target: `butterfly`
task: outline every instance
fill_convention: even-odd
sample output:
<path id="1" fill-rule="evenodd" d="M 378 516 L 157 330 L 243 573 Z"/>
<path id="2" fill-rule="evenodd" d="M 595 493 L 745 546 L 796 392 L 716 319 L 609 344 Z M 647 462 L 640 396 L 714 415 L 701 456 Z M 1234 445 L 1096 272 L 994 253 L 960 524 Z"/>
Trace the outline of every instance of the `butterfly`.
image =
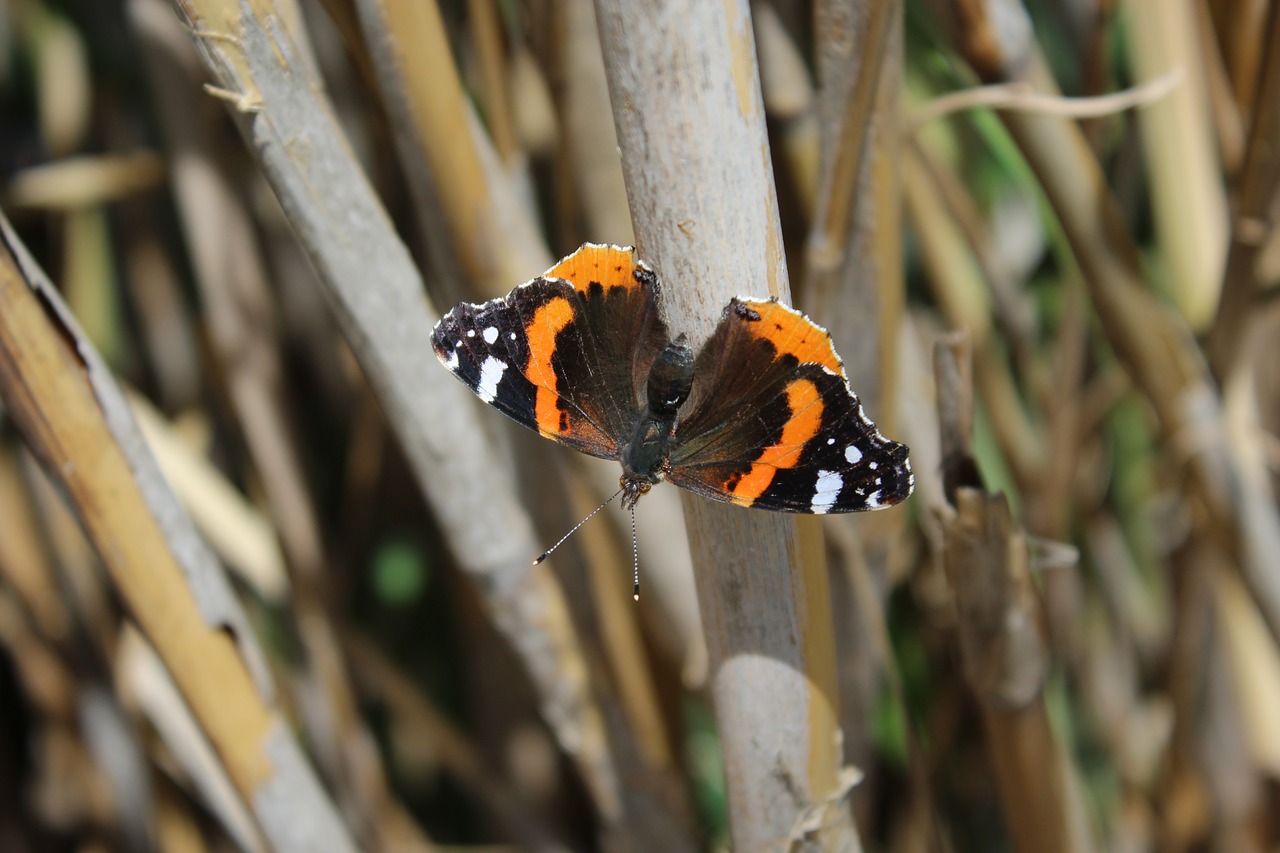
<path id="1" fill-rule="evenodd" d="M 489 302 L 459 304 L 441 318 L 432 332 L 433 348 L 441 363 L 481 399 L 516 422 L 576 451 L 621 462 L 620 492 L 624 508 L 633 510 L 638 499 L 663 479 L 701 496 L 742 506 L 793 513 L 843 513 L 893 506 L 912 494 L 914 483 L 907 446 L 882 437 L 854 394 L 829 333 L 800 312 L 774 299 L 733 298 L 712 335 L 695 354 L 682 335 L 672 338 L 660 313 L 661 287 L 657 275 L 631 248 L 587 243 L 536 278 Z"/>

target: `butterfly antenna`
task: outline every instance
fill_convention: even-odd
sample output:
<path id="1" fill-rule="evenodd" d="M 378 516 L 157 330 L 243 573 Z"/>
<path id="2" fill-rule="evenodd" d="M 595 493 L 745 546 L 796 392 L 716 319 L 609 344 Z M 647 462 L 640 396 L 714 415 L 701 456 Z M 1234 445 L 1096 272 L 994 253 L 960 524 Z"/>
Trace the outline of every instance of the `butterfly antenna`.
<path id="1" fill-rule="evenodd" d="M 640 597 L 639 592 L 640 585 L 639 580 L 638 548 L 637 544 L 636 531 L 635 510 L 633 506 L 631 510 L 631 527 L 633 550 L 633 597 L 634 601 L 638 602 Z"/>
<path id="2" fill-rule="evenodd" d="M 595 515 L 602 510 L 622 493 L 622 489 L 620 488 L 614 494 L 580 521 L 554 544 L 533 561 L 533 565 L 538 565 L 546 559 L 575 532 Z M 634 510 L 633 512 L 633 524 L 634 522 Z"/>

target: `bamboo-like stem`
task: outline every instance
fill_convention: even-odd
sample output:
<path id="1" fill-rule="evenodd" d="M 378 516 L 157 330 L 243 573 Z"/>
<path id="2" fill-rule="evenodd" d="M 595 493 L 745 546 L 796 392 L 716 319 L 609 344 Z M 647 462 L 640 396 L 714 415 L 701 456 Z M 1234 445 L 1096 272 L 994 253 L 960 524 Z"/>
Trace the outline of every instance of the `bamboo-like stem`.
<path id="1" fill-rule="evenodd" d="M 817 203 L 821 150 L 816 98 L 813 84 L 800 48 L 786 30 L 773 3 L 753 2 L 752 7 L 764 102 L 770 120 L 779 124 L 777 137 L 799 208 L 800 221 L 806 225 Z"/>
<path id="2" fill-rule="evenodd" d="M 576 550 L 582 554 L 581 584 L 572 584 L 579 598 L 572 600 L 586 639 L 597 652 L 596 685 L 621 773 L 628 781 L 622 792 L 628 821 L 622 826 L 607 828 L 600 845 L 632 844 L 636 849 L 691 853 L 698 849 L 690 791 L 677 773 L 670 735 L 661 708 L 662 697 L 639 628 L 640 610 L 632 599 L 632 558 L 630 529 L 623 535 L 604 524 L 586 524 L 574 535 Z M 570 477 L 566 490 L 567 504 L 574 518 L 583 518 L 599 505 L 599 495 L 589 487 L 586 478 Z M 642 604 L 646 604 L 663 571 L 649 571 L 662 550 L 648 548 L 641 546 Z M 609 488 L 617 491 L 616 465 L 594 466 L 609 469 Z M 638 515 L 647 515 L 655 508 L 649 495 Z"/>
<path id="3" fill-rule="evenodd" d="M 1210 323 L 1221 285 L 1226 246 L 1226 200 L 1214 143 L 1206 76 L 1196 34 L 1197 17 L 1193 3 L 1164 4 L 1158 0 L 1127 0 L 1128 33 L 1136 78 L 1146 81 L 1175 68 L 1183 71 L 1182 84 L 1164 98 L 1138 111 L 1150 177 L 1153 210 L 1161 249 L 1167 259 L 1164 270 L 1173 302 L 1192 328 L 1201 331 Z"/>
<path id="4" fill-rule="evenodd" d="M 822 85 L 832 91 L 823 100 L 840 107 L 835 115 L 824 116 L 826 126 L 834 130 L 834 136 L 825 147 L 817 200 L 807 248 L 806 291 L 820 291 L 834 284 L 827 278 L 843 268 L 845 247 L 855 209 L 855 189 L 866 186 L 861 175 L 878 95 L 882 64 L 895 27 L 900 23 L 901 4 L 894 0 L 866 3 L 822 3 L 819 8 L 819 35 L 830 40 L 833 29 L 849 42 L 840 51 L 825 51 L 825 57 L 837 52 L 858 60 L 851 73 L 832 74 L 833 80 L 823 80 Z M 852 19 L 860 8 L 867 16 L 859 27 Z M 835 69 L 829 64 L 824 70 L 831 74 Z"/>
<path id="5" fill-rule="evenodd" d="M 474 45 L 477 54 L 486 120 L 496 151 L 502 162 L 509 164 L 518 162 L 522 156 L 512 120 L 506 56 L 504 51 L 501 14 L 494 0 L 468 0 L 467 6 Z"/>
<path id="6" fill-rule="evenodd" d="M 255 682 L 249 668 L 262 659 L 222 573 L 162 479 L 130 417 L 123 396 L 49 284 L 30 259 L 2 217 L 5 247 L 0 257 L 0 387 L 6 409 L 49 474 L 69 498 L 118 591 L 175 680 L 240 794 L 277 850 L 349 851 L 355 848 L 331 803 L 326 799 L 298 747 L 269 701 L 265 681 Z M 243 658 L 236 648 L 237 638 L 252 657 Z"/>
<path id="7" fill-rule="evenodd" d="M 498 628 L 514 646 L 539 693 L 543 714 L 561 745 L 577 763 L 599 813 L 609 822 L 620 815 L 618 782 L 597 705 L 589 693 L 581 648 L 567 616 L 563 593 L 547 565 L 529 568 L 529 559 L 541 550 L 527 515 L 516 499 L 517 488 L 510 471 L 500 463 L 476 417 L 475 400 L 448 372 L 428 365 L 431 327 L 436 318 L 411 259 L 346 146 L 320 84 L 292 60 L 291 42 L 276 26 L 270 3 L 244 5 L 226 0 L 178 0 L 206 64 L 240 120 L 239 125 L 318 272 L 328 300 L 379 399 L 460 566 L 480 592 Z"/>
<path id="8" fill-rule="evenodd" d="M 729 299 L 740 292 L 787 297 L 788 289 L 749 14 L 745 0 L 720 5 L 683 0 L 638 3 L 598 0 L 596 5 L 631 208 L 641 252 L 663 276 L 665 309 L 673 329 L 690 334 L 694 347 L 709 335 Z M 848 788 L 839 771 L 832 636 L 822 554 L 804 553 L 790 520 L 684 496 L 712 667 L 711 684 L 725 760 L 733 844 L 746 851 L 792 842 L 819 843 L 825 849 L 853 849 L 859 845 L 844 802 Z"/>
<path id="9" fill-rule="evenodd" d="M 627 199 L 626 189 L 610 107 L 608 87 L 592 0 L 558 0 L 552 5 L 555 11 L 553 61 L 554 86 L 561 94 L 558 100 L 563 131 L 560 139 L 561 159 L 574 195 L 572 207 L 581 209 L 586 236 L 593 241 L 630 245 L 635 241 Z"/>
<path id="10" fill-rule="evenodd" d="M 984 732 L 1014 845 L 1021 851 L 1087 852 L 1094 849 L 1076 773 L 1050 724 L 1042 689 L 1050 666 L 1030 570 L 1026 536 L 1013 521 L 1004 495 L 990 495 L 964 482 L 961 471 L 972 466 L 970 439 L 973 403 L 967 339 L 939 345 L 936 352 L 939 420 L 949 483 L 948 498 L 955 509 L 943 518 L 943 557 L 956 608 L 960 651 L 966 679 L 979 701 L 985 723 Z"/>
<path id="11" fill-rule="evenodd" d="M 214 353 L 227 378 L 228 390 L 260 473 L 265 493 L 294 573 L 314 582 L 323 568 L 319 528 L 295 454 L 277 387 L 282 373 L 266 267 L 256 247 L 249 217 L 220 168 L 209 130 L 220 116 L 200 99 L 200 67 L 189 40 L 164 0 L 132 0 L 131 16 L 136 28 L 145 37 L 146 53 L 162 125 L 175 167 L 172 171 L 175 199 L 190 252 Z"/>
<path id="12" fill-rule="evenodd" d="M 820 0 L 814 8 L 820 158 L 818 195 L 804 248 L 803 288 L 797 292 L 798 303 L 830 331 L 855 391 L 885 434 L 897 434 L 898 349 L 896 335 L 902 323 L 906 295 L 902 261 L 901 98 L 903 50 L 902 5 L 898 0 Z M 899 512 L 864 516 L 848 516 L 823 524 L 827 530 L 842 525 L 861 553 L 844 553 L 845 566 L 834 567 L 833 575 L 859 574 L 856 584 L 832 583 L 833 617 L 839 626 L 837 651 L 845 762 L 861 767 L 872 762 L 873 723 L 890 659 L 861 651 L 874 644 L 889 585 L 887 580 L 905 516 Z M 871 789 L 857 799 L 861 807 L 873 802 L 877 794 Z"/>
<path id="13" fill-rule="evenodd" d="M 1243 167 L 1240 172 L 1221 299 L 1207 346 L 1211 366 L 1221 381 L 1228 381 L 1240 354 L 1248 349 L 1243 345 L 1262 290 L 1257 270 L 1259 256 L 1276 229 L 1276 201 L 1280 194 L 1280 100 L 1280 8 L 1273 3 L 1266 27 L 1264 52 L 1257 84 L 1258 96 L 1252 118 Z"/>
<path id="14" fill-rule="evenodd" d="M 1242 0 L 1225 5 L 1224 52 L 1238 107 L 1246 116 L 1256 101 L 1255 95 L 1259 77 L 1258 72 L 1262 63 L 1263 43 L 1266 16 L 1275 5 L 1269 0 Z"/>
<path id="15" fill-rule="evenodd" d="M 1209 105 L 1213 117 L 1214 131 L 1222 164 L 1222 171 L 1230 177 L 1237 174 L 1243 161 L 1246 135 L 1244 114 L 1235 100 L 1226 64 L 1226 59 L 1215 36 L 1214 26 L 1208 3 L 1195 3 L 1198 16 L 1197 33 L 1200 53 L 1202 57 Z"/>
<path id="16" fill-rule="evenodd" d="M 1044 442 L 1049 460 L 1032 499 L 1027 502 L 1024 525 L 1034 534 L 1059 539 L 1069 536 L 1072 510 L 1071 487 L 1078 466 L 1082 433 L 1080 429 L 1088 331 L 1083 288 L 1077 279 L 1068 282 L 1064 311 L 1052 357 L 1053 388 L 1040 389 L 1039 397 L 1046 425 Z"/>
<path id="17" fill-rule="evenodd" d="M 806 244 L 803 288 L 799 288 L 799 303 L 829 330 L 844 359 L 851 383 L 883 431 L 892 435 L 895 426 L 896 348 L 892 333 L 899 327 L 906 300 L 901 258 L 900 104 L 902 48 L 901 3 L 897 0 L 856 3 L 834 0 L 817 6 L 820 135 L 822 143 L 819 197 Z"/>
<path id="18" fill-rule="evenodd" d="M 539 235 L 535 221 L 517 195 L 510 177 L 503 172 L 499 155 L 474 114 L 458 74 L 436 0 L 357 0 L 356 4 L 397 140 L 403 165 L 420 204 L 438 204 L 456 256 L 473 293 L 494 296 L 550 267 L 552 259 Z"/>

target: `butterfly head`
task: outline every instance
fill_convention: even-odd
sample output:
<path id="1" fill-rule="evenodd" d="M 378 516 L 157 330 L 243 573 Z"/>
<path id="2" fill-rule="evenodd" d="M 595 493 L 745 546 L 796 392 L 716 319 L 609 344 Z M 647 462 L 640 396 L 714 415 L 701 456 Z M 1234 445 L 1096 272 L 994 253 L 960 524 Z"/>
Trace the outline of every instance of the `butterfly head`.
<path id="1" fill-rule="evenodd" d="M 622 493 L 622 505 L 624 509 L 633 510 L 640 497 L 648 493 L 657 481 L 656 477 L 652 479 L 634 474 L 628 474 L 624 473 L 619 482 Z"/>

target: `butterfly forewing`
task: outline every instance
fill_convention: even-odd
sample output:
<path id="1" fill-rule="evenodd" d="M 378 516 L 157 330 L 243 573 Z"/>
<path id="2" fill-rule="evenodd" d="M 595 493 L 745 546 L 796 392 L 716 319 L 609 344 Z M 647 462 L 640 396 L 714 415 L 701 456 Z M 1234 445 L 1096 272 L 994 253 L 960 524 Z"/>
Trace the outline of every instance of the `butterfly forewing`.
<path id="1" fill-rule="evenodd" d="M 668 479 L 675 484 L 705 496 L 741 505 L 778 511 L 817 513 L 858 511 L 892 505 L 910 494 L 913 483 L 906 447 L 881 436 L 850 389 L 843 368 L 826 332 L 800 313 L 774 301 L 734 299 L 696 362 L 694 391 L 678 425 Z"/>
<path id="2" fill-rule="evenodd" d="M 525 426 L 553 440 L 594 456 L 617 459 L 620 437 L 629 435 L 639 414 L 638 381 L 667 336 L 655 309 L 656 280 L 635 258 L 632 249 L 588 244 L 553 267 L 547 274 L 513 290 L 508 296 L 479 305 L 460 304 L 443 317 L 432 334 L 437 358 L 483 400 Z"/>

